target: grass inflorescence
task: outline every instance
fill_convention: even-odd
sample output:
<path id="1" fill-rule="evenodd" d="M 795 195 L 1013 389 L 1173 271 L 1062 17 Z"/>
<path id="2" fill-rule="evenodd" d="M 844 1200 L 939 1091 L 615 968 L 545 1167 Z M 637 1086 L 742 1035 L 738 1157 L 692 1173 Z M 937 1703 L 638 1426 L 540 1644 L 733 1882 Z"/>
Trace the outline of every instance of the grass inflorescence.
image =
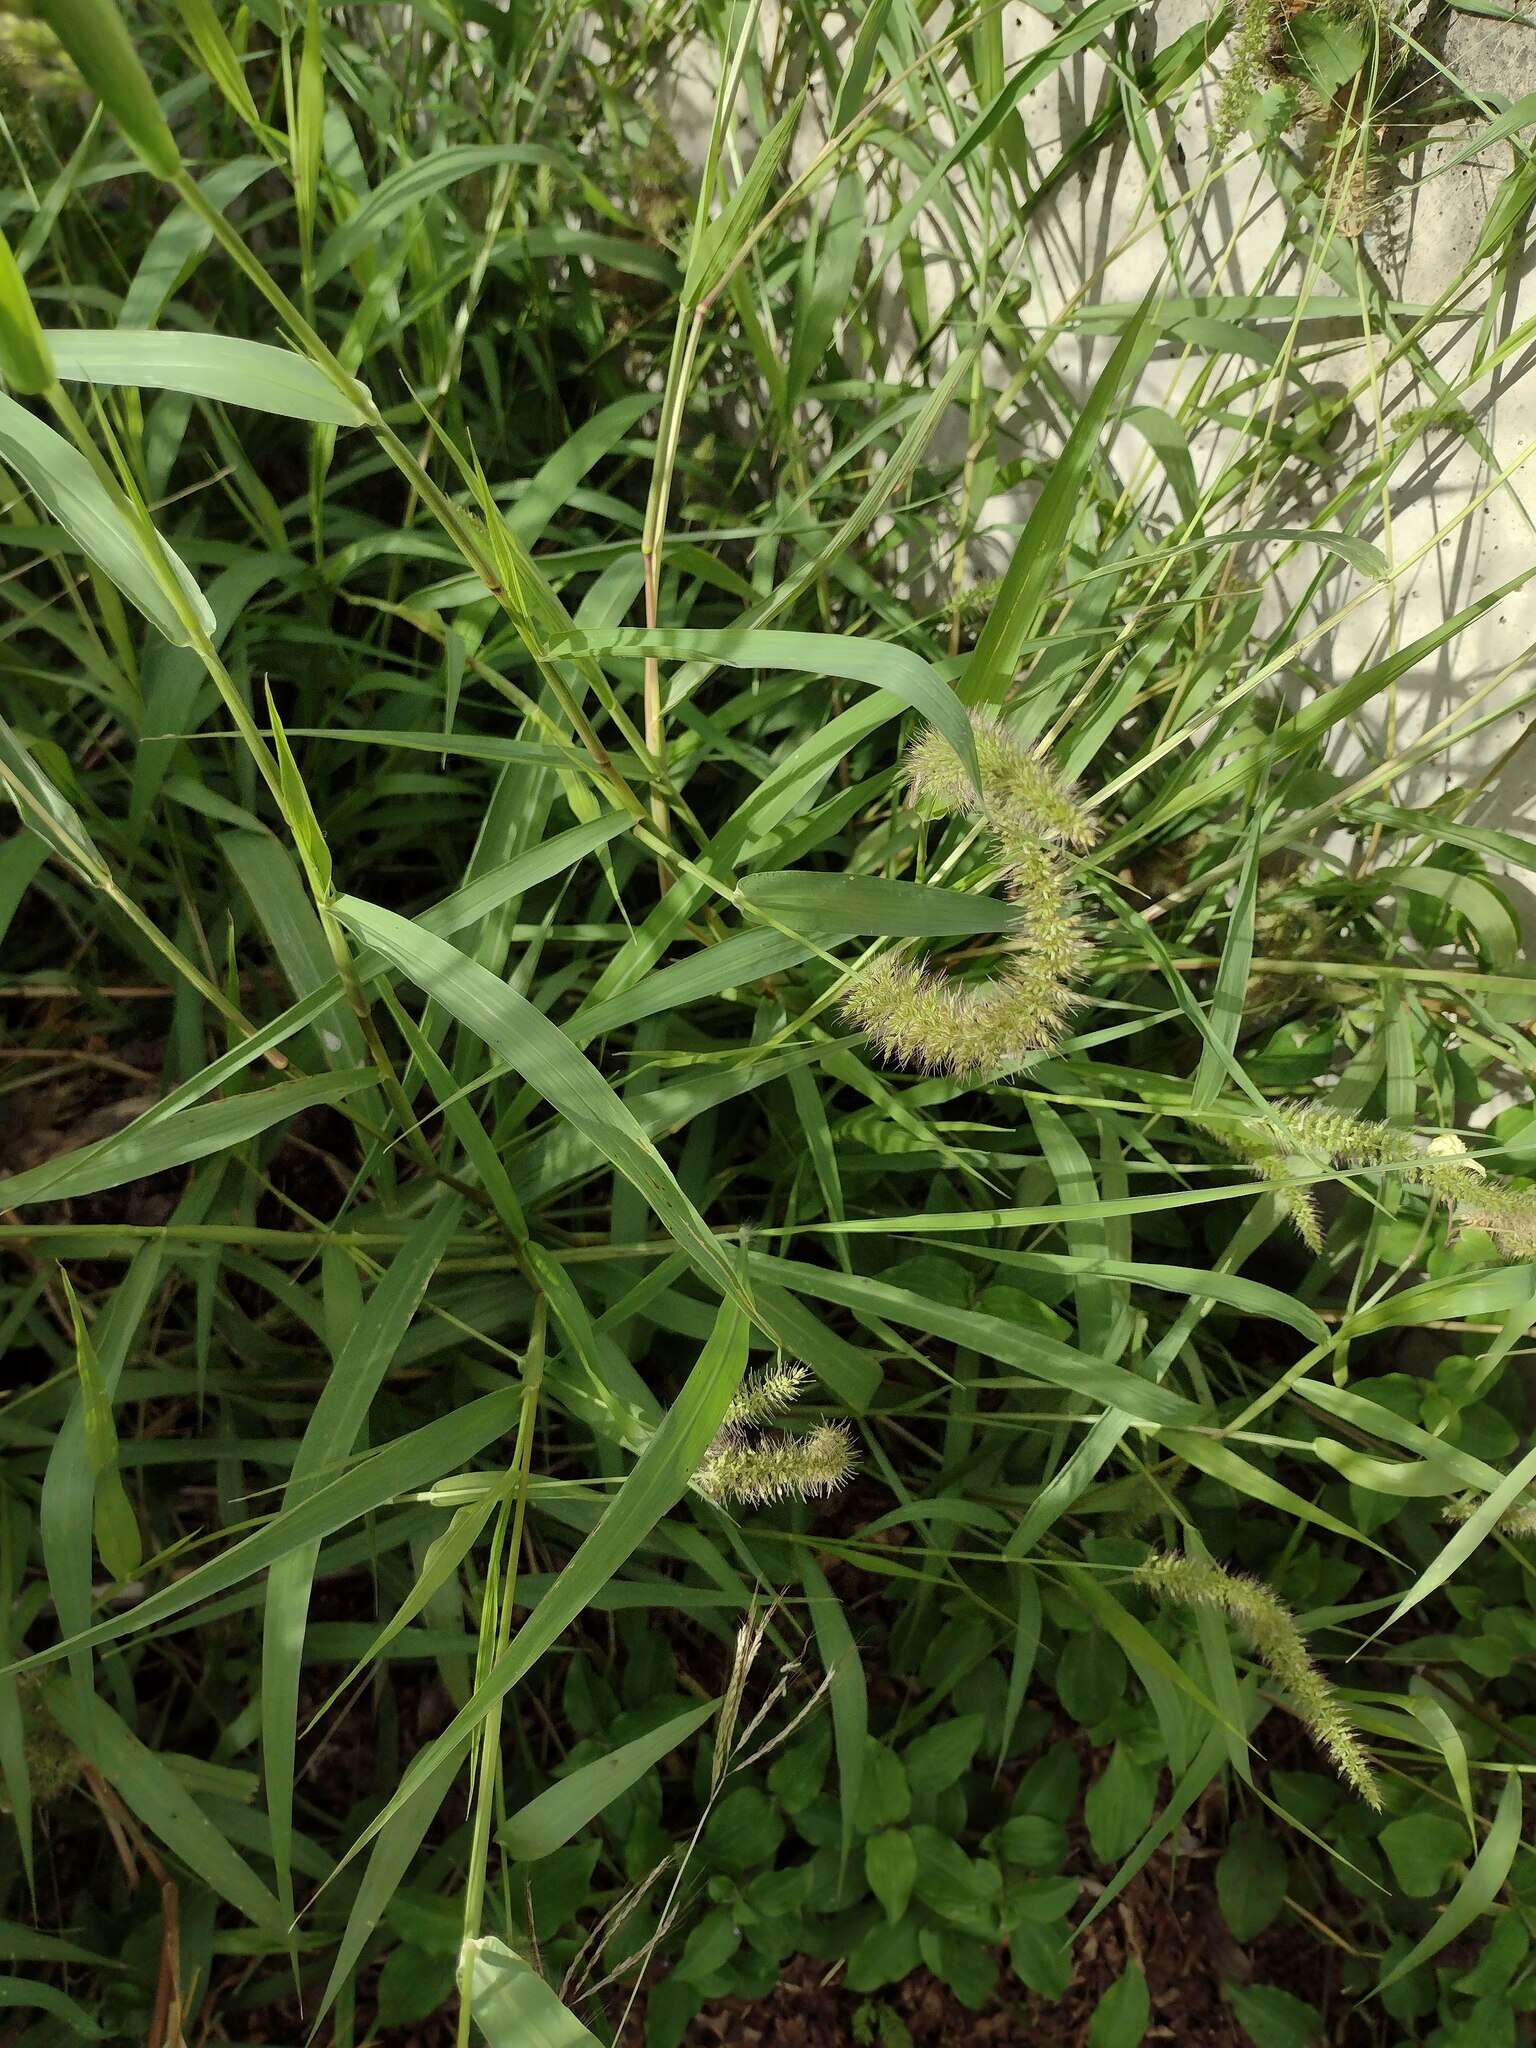
<path id="1" fill-rule="evenodd" d="M 1446 24 L 1359 0 L 1257 0 L 1211 16 L 1063 0 L 1018 27 L 1012 9 L 669 0 L 413 10 L 50 0 L 0 34 L 0 788 L 0 1935 L 7 2044 L 681 2047 L 790 2022 L 855 2044 L 1018 2031 L 1315 2039 L 1363 2026 L 1490 2042 L 1525 2024 L 1530 1646 L 1526 1277 L 1501 1262 L 1536 1258 L 1528 996 L 1515 877 L 1536 860 L 1509 778 L 1535 698 L 1525 475 L 1502 392 L 1526 345 L 1529 107 L 1454 73 Z M 1382 195 L 1434 215 L 1445 161 L 1465 206 L 1502 151 L 1514 167 L 1474 233 L 1398 275 Z"/>
<path id="2" fill-rule="evenodd" d="M 993 838 L 1015 915 L 1007 951 L 999 970 L 986 983 L 966 983 L 896 953 L 860 971 L 844 1002 L 846 1012 L 893 1062 L 964 1075 L 1008 1066 L 1057 1043 L 1082 999 L 1078 985 L 1090 967 L 1092 947 L 1064 849 L 1087 850 L 1097 835 L 1074 791 L 992 717 L 972 720 L 980 778 L 979 789 L 949 741 L 930 728 L 919 735 L 906 755 L 905 777 L 912 796 L 941 814 L 956 812 L 983 822 Z"/>
<path id="3" fill-rule="evenodd" d="M 1381 1808 L 1382 1796 L 1372 1764 L 1337 1693 L 1313 1663 L 1292 1614 L 1272 1590 L 1250 1575 L 1229 1572 L 1211 1562 L 1185 1555 L 1155 1556 L 1138 1574 L 1141 1583 L 1160 1600 L 1216 1611 L 1231 1622 L 1285 1691 L 1295 1712 L 1344 1779 L 1371 1808 Z"/>

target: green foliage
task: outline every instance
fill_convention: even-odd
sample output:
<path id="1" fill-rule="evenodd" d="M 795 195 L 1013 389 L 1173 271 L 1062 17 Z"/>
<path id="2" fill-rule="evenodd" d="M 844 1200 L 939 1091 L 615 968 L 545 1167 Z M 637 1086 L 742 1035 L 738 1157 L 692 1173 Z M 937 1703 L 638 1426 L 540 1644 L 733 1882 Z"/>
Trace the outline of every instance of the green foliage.
<path id="1" fill-rule="evenodd" d="M 710 2000 L 823 1996 L 846 2039 L 895 2048 L 999 2005 L 1033 2026 L 1059 2006 L 1094 2048 L 1178 2034 L 1182 1981 L 1256 2045 L 1515 2042 L 1535 2006 L 1525 1789 L 1536 1732 L 1527 1353 L 1536 1310 L 1532 992 L 1514 903 L 1536 844 L 1490 822 L 1457 743 L 1526 730 L 1529 661 L 1475 684 L 1479 625 L 1514 639 L 1533 565 L 1408 633 L 1394 520 L 1450 440 L 1472 449 L 1501 500 L 1515 472 L 1482 435 L 1486 390 L 1523 343 L 1508 314 L 1530 197 L 1528 103 L 1463 119 L 1450 168 L 1513 140 L 1519 159 L 1459 277 L 1420 321 L 1347 236 L 1374 219 L 1411 30 L 1364 0 L 1245 6 L 1143 48 L 1128 0 L 1045 7 L 1020 47 L 998 9 L 725 5 L 359 8 L 51 0 L 0 38 L 0 446 L 5 564 L 0 1125 L 0 1993 L 8 2042 L 680 2043 Z M 1210 228 L 1255 177 L 1281 232 L 1261 290 L 1239 292 Z M 1167 160 L 1229 28 L 1221 159 L 1186 179 Z M 1091 179 L 1089 288 L 1053 297 L 1047 270 Z M 1398 728 L 1396 699 L 1444 672 L 1458 687 L 1438 724 Z M 1030 108 L 1101 78 L 1080 131 L 1049 140 Z M 1367 658 L 1341 629 L 1388 592 L 1391 632 Z M 1145 204 L 1101 208 L 1105 180 L 1141 165 Z M 716 102 L 696 135 L 672 87 L 700 76 Z M 1166 1914 L 1204 1945 L 1174 1970 Z M 1110 298 L 1122 258 L 1156 280 Z"/>

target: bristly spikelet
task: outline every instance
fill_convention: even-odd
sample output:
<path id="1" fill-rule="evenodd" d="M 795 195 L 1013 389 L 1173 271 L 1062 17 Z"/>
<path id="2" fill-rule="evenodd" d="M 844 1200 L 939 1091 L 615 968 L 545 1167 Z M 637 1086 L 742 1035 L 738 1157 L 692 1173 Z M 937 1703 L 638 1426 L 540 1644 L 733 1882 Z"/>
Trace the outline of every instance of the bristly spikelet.
<path id="1" fill-rule="evenodd" d="M 1257 1580 L 1184 1555 L 1168 1555 L 1151 1558 L 1136 1575 L 1154 1596 L 1218 1612 L 1230 1620 L 1288 1693 L 1295 1710 L 1340 1774 L 1372 1808 L 1380 1809 L 1382 1801 L 1369 1758 L 1336 1692 L 1312 1662 L 1291 1612 L 1272 1590 Z"/>
<path id="2" fill-rule="evenodd" d="M 712 1501 L 756 1505 L 789 1498 L 810 1499 L 835 1493 L 850 1478 L 856 1463 L 851 1436 L 842 1424 L 822 1424 L 805 1438 L 784 1435 L 751 1439 L 724 1431 L 693 1478 L 696 1488 Z"/>
<path id="3" fill-rule="evenodd" d="M 1022 849 L 1009 877 L 1009 888 L 1020 912 L 1001 970 L 987 982 L 967 985 L 936 974 L 894 952 L 877 961 L 858 979 L 844 1000 L 844 1009 L 894 1063 L 963 1075 L 1008 1066 L 1056 1044 L 1080 998 L 1074 983 L 1087 965 L 1090 949 L 1066 875 L 1050 850 L 1037 846 Z"/>
<path id="4" fill-rule="evenodd" d="M 761 1424 L 779 1415 L 801 1397 L 811 1381 L 811 1373 L 802 1365 L 782 1362 L 744 1380 L 728 1409 L 724 1426 L 729 1431 Z"/>
<path id="5" fill-rule="evenodd" d="M 1536 1499 L 1527 1494 L 1514 1502 L 1498 1517 L 1494 1526 L 1500 1533 L 1521 1538 L 1536 1538 Z M 1468 1521 L 1484 1503 L 1484 1497 L 1465 1495 L 1446 1504 L 1441 1515 L 1442 1520 L 1460 1523 Z"/>
<path id="6" fill-rule="evenodd" d="M 995 713 L 971 712 L 981 784 L 980 798 L 951 743 L 931 727 L 925 727 L 909 747 L 903 770 L 911 793 L 941 811 L 983 815 L 1008 850 L 1007 841 L 1045 840 L 1083 850 L 1093 846 L 1098 831 L 1071 786 L 1007 731 Z"/>
<path id="7" fill-rule="evenodd" d="M 976 584 L 960 588 L 953 593 L 942 608 L 942 617 L 964 626 L 970 626 L 986 616 L 995 602 L 1002 587 L 1002 577 L 993 577 Z"/>
<path id="8" fill-rule="evenodd" d="M 1191 1469 L 1187 1464 L 1177 1463 L 1155 1474 L 1144 1469 L 1133 1477 L 1125 1505 L 1106 1519 L 1103 1526 L 1105 1535 L 1117 1539 L 1134 1539 L 1147 1525 L 1168 1509 L 1172 1498 L 1185 1483 Z"/>
<path id="9" fill-rule="evenodd" d="M 1536 1261 L 1536 1192 L 1496 1188 L 1481 1190 L 1460 1213 L 1459 1220 L 1463 1226 L 1485 1232 L 1503 1257 L 1512 1261 Z"/>
<path id="10" fill-rule="evenodd" d="M 1309 1161 L 1339 1170 L 1385 1168 L 1400 1181 L 1457 1206 L 1461 1224 L 1486 1230 L 1505 1257 L 1536 1259 L 1536 1195 L 1507 1190 L 1493 1181 L 1455 1133 L 1444 1133 L 1424 1143 L 1413 1132 L 1341 1112 L 1316 1103 L 1284 1102 L 1271 1105 L 1268 1122 L 1229 1123 L 1201 1122 L 1203 1127 L 1263 1176 L 1281 1183 L 1294 1165 Z M 1280 1189 L 1307 1244 L 1316 1252 L 1323 1248 L 1315 1205 L 1306 1189 Z"/>
<path id="11" fill-rule="evenodd" d="M 1280 1103 L 1271 1112 L 1288 1150 L 1316 1156 L 1339 1168 L 1384 1166 L 1398 1169 L 1398 1177 L 1453 1202 L 1480 1194 L 1487 1181 L 1486 1170 L 1467 1155 L 1464 1144 L 1452 1133 L 1422 1144 L 1412 1132 L 1308 1103 Z"/>
<path id="12" fill-rule="evenodd" d="M 1196 1120 L 1203 1129 L 1236 1157 L 1251 1165 L 1259 1176 L 1274 1182 L 1276 1196 L 1306 1245 L 1316 1255 L 1324 1250 L 1324 1233 L 1315 1197 L 1309 1188 L 1287 1183 L 1291 1162 L 1263 1137 L 1255 1136 L 1242 1126 Z"/>
<path id="13" fill-rule="evenodd" d="M 1330 182 L 1327 195 L 1332 205 L 1334 227 L 1339 235 L 1352 240 L 1359 238 L 1379 222 L 1392 195 L 1393 188 L 1390 167 L 1377 156 L 1367 128 L 1354 136 L 1348 159 Z"/>
<path id="14" fill-rule="evenodd" d="M 1094 839 L 1094 825 L 1070 789 L 989 715 L 972 714 L 982 783 L 979 797 L 953 748 L 931 728 L 922 733 L 907 754 L 906 773 L 911 793 L 940 809 L 983 817 L 995 836 L 1006 867 L 1005 886 L 1018 909 L 1002 966 L 990 981 L 967 985 L 930 971 L 898 951 L 885 955 L 862 974 L 843 1001 L 845 1012 L 894 1063 L 963 1075 L 1004 1067 L 1056 1044 L 1079 998 L 1074 985 L 1086 969 L 1091 950 L 1061 847 L 1086 848 Z"/>
<path id="15" fill-rule="evenodd" d="M 1244 0 L 1231 47 L 1230 57 L 1212 130 L 1211 143 L 1213 152 L 1219 153 L 1231 140 L 1248 115 L 1254 101 L 1267 88 L 1275 75 L 1271 55 L 1280 8 L 1275 0 Z"/>
<path id="16" fill-rule="evenodd" d="M 842 1424 L 821 1424 L 804 1437 L 784 1431 L 761 1434 L 761 1426 L 799 1400 L 812 1379 L 804 1365 L 780 1362 L 745 1380 L 727 1409 L 724 1421 L 692 1478 L 695 1489 L 716 1503 L 761 1504 L 786 1498 L 811 1499 L 834 1493 L 851 1475 L 857 1464 L 852 1437 Z"/>
<path id="17" fill-rule="evenodd" d="M 16 1681 L 24 1735 L 23 1754 L 27 1787 L 34 1807 L 50 1805 L 71 1789 L 84 1767 L 84 1759 L 45 1710 L 43 1703 L 44 1674 L 23 1672 Z M 0 1814 L 12 1811 L 4 1784 L 0 1782 Z"/>

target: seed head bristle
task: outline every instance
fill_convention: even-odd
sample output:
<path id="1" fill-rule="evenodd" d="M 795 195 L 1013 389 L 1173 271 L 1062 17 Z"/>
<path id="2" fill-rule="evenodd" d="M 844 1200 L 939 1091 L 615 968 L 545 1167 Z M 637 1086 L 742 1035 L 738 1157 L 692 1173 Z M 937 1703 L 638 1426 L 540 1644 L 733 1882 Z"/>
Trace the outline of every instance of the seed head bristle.
<path id="1" fill-rule="evenodd" d="M 851 1435 L 843 1424 L 822 1424 L 805 1437 L 783 1434 L 753 1438 L 731 1435 L 718 1440 L 695 1475 L 694 1484 L 708 1499 L 758 1506 L 787 1498 L 814 1499 L 835 1492 L 850 1478 L 856 1463 Z"/>
<path id="2" fill-rule="evenodd" d="M 1311 1660 L 1291 1612 L 1270 1588 L 1250 1576 L 1228 1572 L 1210 1562 L 1176 1554 L 1155 1557 L 1140 1569 L 1137 1577 L 1156 1597 L 1221 1613 L 1236 1627 L 1289 1695 L 1293 1706 L 1337 1771 L 1372 1808 L 1381 1808 L 1381 1796 L 1369 1758 L 1337 1694 Z"/>
<path id="3" fill-rule="evenodd" d="M 865 970 L 844 999 L 844 1011 L 893 1063 L 964 1076 L 1010 1065 L 1058 1043 L 1080 998 L 1075 985 L 1086 971 L 1092 953 L 1062 848 L 1091 845 L 1095 829 L 1070 788 L 989 715 L 972 714 L 982 783 L 979 797 L 950 742 L 928 727 L 909 750 L 906 769 L 910 790 L 939 809 L 983 817 L 993 833 L 1006 868 L 1005 886 L 1017 910 L 1002 965 L 989 981 L 969 984 L 929 970 L 900 951 L 892 951 Z"/>

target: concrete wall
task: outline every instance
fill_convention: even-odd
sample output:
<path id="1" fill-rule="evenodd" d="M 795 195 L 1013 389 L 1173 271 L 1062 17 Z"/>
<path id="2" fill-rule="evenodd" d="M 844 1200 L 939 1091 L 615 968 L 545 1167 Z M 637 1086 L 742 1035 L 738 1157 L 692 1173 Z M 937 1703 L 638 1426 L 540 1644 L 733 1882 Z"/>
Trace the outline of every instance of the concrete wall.
<path id="1" fill-rule="evenodd" d="M 1305 657 L 1325 680 L 1341 679 L 1420 635 L 1525 565 L 1536 542 L 1536 467 L 1521 467 L 1536 445 L 1535 341 L 1462 398 L 1493 450 L 1491 466 L 1454 430 L 1432 431 L 1397 470 L 1365 529 L 1390 564 L 1384 583 L 1339 566 L 1311 610 L 1315 621 L 1333 621 Z M 1408 162 L 1401 189 L 1355 246 L 1397 301 L 1428 304 L 1455 283 L 1513 153 L 1504 143 L 1440 173 L 1469 133 L 1506 103 L 1536 89 L 1536 21 L 1502 21 L 1462 13 L 1438 0 L 1418 0 L 1402 18 L 1427 53 L 1416 67 L 1421 84 L 1442 64 L 1485 109 L 1458 126 L 1444 122 Z M 1286 210 L 1253 156 L 1237 144 L 1212 178 L 1211 123 L 1227 49 L 1163 119 L 1161 177 L 1170 196 L 1179 195 L 1185 287 L 1191 294 L 1339 293 L 1337 280 L 1314 276 L 1285 235 Z M 1032 221 L 1021 260 L 1035 287 L 1028 318 L 1048 319 L 1084 292 L 1089 301 L 1134 301 L 1168 269 L 1142 159 L 1127 142 L 1098 156 L 1092 177 L 1076 179 Z M 1336 743 L 1336 766 L 1348 772 L 1437 728 L 1459 730 L 1490 706 L 1510 707 L 1536 683 L 1527 651 L 1536 641 L 1536 585 L 1505 600 L 1443 653 L 1418 665 Z M 1347 300 L 1337 321 L 1306 327 L 1308 343 L 1331 336 L 1339 351 L 1308 376 L 1325 394 L 1364 386 L 1329 444 L 1346 468 L 1369 458 L 1381 434 L 1430 395 L 1408 368 L 1385 367 L 1389 338 L 1365 330 Z M 1026 130 L 1044 168 L 1099 102 L 1107 67 L 1096 54 L 1070 60 L 1020 103 Z M 1396 784 L 1397 800 L 1415 803 L 1495 768 L 1526 729 L 1524 711 L 1516 709 Z M 715 89 L 709 52 L 695 49 L 670 82 L 668 111 L 686 153 L 701 155 Z M 1536 821 L 1536 751 L 1520 748 L 1492 780 L 1485 822 Z M 1426 338 L 1426 353 L 1449 382 L 1470 359 L 1481 309 L 1476 296 Z M 1202 0 L 1152 0 L 1137 25 L 1138 58 L 1162 47 L 1213 10 Z M 1154 403 L 1176 401 L 1207 359 L 1176 344 L 1159 348 L 1140 396 Z M 1003 19 L 1010 64 L 1049 39 L 1050 23 L 1028 8 L 1009 6 Z M 1272 576 L 1265 602 L 1273 617 L 1305 588 L 1318 559 L 1309 549 Z M 1057 365 L 1086 391 L 1112 344 L 1086 338 L 1057 350 Z M 1536 281 L 1529 264 L 1496 317 L 1501 337 L 1536 315 Z M 1138 437 L 1124 435 L 1115 458 L 1153 494 L 1162 485 Z M 1243 524 L 1297 524 L 1318 510 L 1263 498 L 1248 509 Z M 1001 530 L 1027 509 L 1027 496 L 1001 499 L 988 509 Z M 977 554 L 980 569 L 1005 559 L 1010 535 L 1003 529 Z M 992 355 L 988 382 L 1002 389 L 1014 364 Z M 1026 395 L 1012 424 L 1036 440 Z M 1217 453 L 1214 441 L 1195 450 L 1199 470 Z M 1271 323 L 1260 334 L 1284 344 L 1285 326 Z M 1305 403 L 1298 383 L 1282 403 Z"/>

